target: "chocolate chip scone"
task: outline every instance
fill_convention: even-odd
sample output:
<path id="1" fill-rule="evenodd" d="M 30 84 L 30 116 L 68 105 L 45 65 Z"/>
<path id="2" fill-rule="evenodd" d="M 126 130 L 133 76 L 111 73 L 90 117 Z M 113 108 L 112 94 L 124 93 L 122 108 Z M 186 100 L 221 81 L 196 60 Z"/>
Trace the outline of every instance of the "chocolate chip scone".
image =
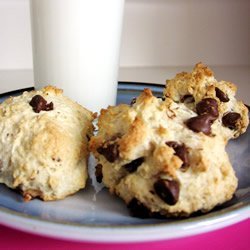
<path id="1" fill-rule="evenodd" d="M 93 130 L 92 126 L 93 114 L 86 109 L 62 95 L 62 91 L 50 86 L 38 91 L 24 92 L 21 96 L 9 98 L 0 104 L 0 183 L 4 183 L 10 188 L 19 190 L 23 195 L 25 200 L 29 200 L 35 197 L 39 197 L 44 200 L 57 200 L 74 193 L 85 186 L 87 177 L 88 139 L 91 135 Z"/>
<path id="2" fill-rule="evenodd" d="M 216 105 L 204 104 L 202 109 L 206 110 L 197 121 L 193 119 L 198 114 L 184 103 L 178 103 L 167 97 L 163 99 L 154 97 L 149 89 L 145 89 L 131 106 L 124 104 L 101 111 L 98 124 L 99 130 L 98 134 L 90 139 L 90 149 L 94 154 L 98 162 L 96 170 L 97 180 L 102 181 L 109 190 L 123 199 L 134 216 L 142 217 L 159 216 L 167 217 L 174 216 L 187 216 L 197 211 L 206 212 L 232 198 L 237 186 L 237 179 L 225 149 L 227 141 L 224 136 L 223 129 L 217 115 L 218 111 Z M 240 114 L 242 119 L 247 120 L 245 111 Z M 216 115 L 211 113 L 211 108 Z"/>
<path id="3" fill-rule="evenodd" d="M 175 78 L 168 80 L 164 91 L 164 95 L 172 99 L 176 102 L 181 102 L 197 113 L 196 120 L 201 119 L 204 114 L 209 113 L 218 119 L 222 125 L 221 132 L 224 136 L 226 140 L 237 137 L 241 134 L 245 132 L 248 124 L 248 110 L 243 102 L 236 100 L 235 96 L 237 88 L 233 83 L 225 81 L 217 81 L 214 76 L 213 71 L 201 63 L 198 63 L 190 73 L 184 72 L 177 74 Z"/>

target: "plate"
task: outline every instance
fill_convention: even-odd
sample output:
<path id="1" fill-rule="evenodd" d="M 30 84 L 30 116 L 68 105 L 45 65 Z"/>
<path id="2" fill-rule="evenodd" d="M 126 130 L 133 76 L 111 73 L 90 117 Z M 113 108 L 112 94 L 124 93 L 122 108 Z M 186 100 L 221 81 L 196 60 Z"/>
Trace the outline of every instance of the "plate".
<path id="1" fill-rule="evenodd" d="M 250 128 L 246 133 L 238 139 L 230 141 L 227 147 L 227 150 L 239 181 L 238 189 L 233 199 L 205 215 L 198 215 L 185 219 L 143 219 L 135 218 L 130 216 L 124 203 L 118 198 L 108 193 L 108 191 L 95 181 L 93 170 L 94 159 L 90 157 L 90 178 L 86 189 L 61 201 L 49 202 L 43 202 L 37 199 L 31 201 L 27 203 L 23 202 L 22 198 L 19 194 L 3 185 L 0 185 L 0 222 L 4 225 L 28 232 L 63 239 L 98 242 L 137 242 L 178 238 L 197 234 L 210 231 L 230 225 L 250 217 L 250 151 L 249 147 L 250 137 Z M 129 103 L 132 98 L 138 96 L 141 91 L 146 87 L 150 87 L 156 96 L 161 96 L 163 86 L 155 84 L 132 83 L 120 82 L 118 89 L 118 96 L 117 103 Z M 1 95 L 0 101 L 1 101 L 11 94 Z M 11 95 L 17 95 L 21 93 L 20 90 Z"/>

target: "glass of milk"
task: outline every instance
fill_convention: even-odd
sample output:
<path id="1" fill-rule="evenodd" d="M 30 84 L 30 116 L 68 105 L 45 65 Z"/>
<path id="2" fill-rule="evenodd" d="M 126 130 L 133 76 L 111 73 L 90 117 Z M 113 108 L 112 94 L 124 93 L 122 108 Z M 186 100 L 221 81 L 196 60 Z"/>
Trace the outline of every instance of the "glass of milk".
<path id="1" fill-rule="evenodd" d="M 76 101 L 85 107 L 93 111 L 98 111 L 102 108 L 115 104 L 117 88 L 117 84 L 119 60 L 120 42 L 122 27 L 124 0 L 30 0 L 33 53 L 33 57 L 35 88 L 38 89 L 51 84 L 64 90 L 64 94 Z"/>

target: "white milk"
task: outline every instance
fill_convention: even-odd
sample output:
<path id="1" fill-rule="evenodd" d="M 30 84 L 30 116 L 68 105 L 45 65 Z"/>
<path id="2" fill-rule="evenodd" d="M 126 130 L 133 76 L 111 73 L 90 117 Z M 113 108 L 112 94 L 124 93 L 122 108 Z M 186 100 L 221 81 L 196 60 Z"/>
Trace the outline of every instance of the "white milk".
<path id="1" fill-rule="evenodd" d="M 122 24 L 124 0 L 30 0 L 32 30 L 33 46 L 33 56 L 35 87 L 38 89 L 49 84 L 54 85 L 64 90 L 64 94 L 81 104 L 92 111 L 98 111 L 102 108 L 115 104 L 117 84 L 120 43 Z"/>

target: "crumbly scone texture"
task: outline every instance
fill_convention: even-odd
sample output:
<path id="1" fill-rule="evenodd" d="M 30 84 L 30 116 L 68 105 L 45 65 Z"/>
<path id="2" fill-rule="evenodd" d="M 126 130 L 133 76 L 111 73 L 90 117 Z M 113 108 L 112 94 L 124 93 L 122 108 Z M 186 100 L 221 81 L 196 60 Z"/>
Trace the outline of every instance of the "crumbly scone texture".
<path id="1" fill-rule="evenodd" d="M 37 91 L 25 92 L 21 95 L 17 97 L 11 97 L 0 104 L 0 183 L 4 183 L 10 188 L 19 190 L 23 195 L 25 200 L 29 200 L 35 197 L 39 197 L 44 200 L 53 200 L 62 199 L 84 187 L 88 176 L 87 171 L 87 161 L 89 153 L 88 148 L 88 138 L 92 135 L 93 127 L 92 122 L 94 115 L 89 111 L 63 95 L 62 90 L 49 86 Z M 35 112 L 30 102 L 36 96 L 54 107 L 47 110 L 39 110 L 39 112 Z M 36 105 L 42 105 L 37 102 Z"/>
<path id="2" fill-rule="evenodd" d="M 168 97 L 172 99 L 176 102 L 183 102 L 190 108 L 194 111 L 196 111 L 196 104 L 200 102 L 203 98 L 211 98 L 215 99 L 218 103 L 219 115 L 219 120 L 221 121 L 223 116 L 231 112 L 235 112 L 240 114 L 242 118 L 237 121 L 237 129 L 231 129 L 224 126 L 225 129 L 221 131 L 224 135 L 225 139 L 229 139 L 238 137 L 241 134 L 245 132 L 249 122 L 248 115 L 248 110 L 242 101 L 238 101 L 235 96 L 237 89 L 236 85 L 230 82 L 222 80 L 223 81 L 217 81 L 212 70 L 208 67 L 202 63 L 198 63 L 191 72 L 183 72 L 176 75 L 175 78 L 166 81 L 166 87 L 164 91 L 164 96 Z M 218 88 L 220 92 L 223 92 L 228 98 L 228 100 L 223 100 L 218 93 Z M 186 102 L 184 97 L 189 97 Z M 189 99 L 190 97 L 193 98 L 193 102 Z"/>
<path id="3" fill-rule="evenodd" d="M 154 97 L 149 89 L 145 89 L 132 106 L 123 104 L 102 110 L 98 122 L 99 131 L 97 135 L 90 139 L 90 149 L 98 161 L 98 165 L 102 170 L 102 181 L 109 191 L 121 197 L 132 211 L 135 216 L 143 217 L 159 215 L 164 217 L 181 216 L 188 216 L 197 211 L 207 212 L 217 205 L 231 199 L 237 187 L 237 179 L 225 149 L 227 143 L 226 134 L 219 118 L 213 119 L 210 133 L 196 132 L 189 128 L 185 123 L 191 118 L 197 116 L 194 110 L 184 103 L 177 102 L 167 97 L 163 99 Z"/>

